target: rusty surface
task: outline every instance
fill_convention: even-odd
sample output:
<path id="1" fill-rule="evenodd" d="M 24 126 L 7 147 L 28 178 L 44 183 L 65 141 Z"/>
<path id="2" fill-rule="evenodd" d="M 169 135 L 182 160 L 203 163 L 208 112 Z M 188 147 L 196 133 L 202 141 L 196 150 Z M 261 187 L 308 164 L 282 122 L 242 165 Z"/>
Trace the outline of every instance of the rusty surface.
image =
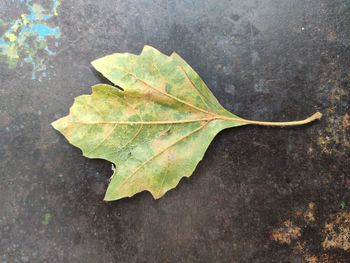
<path id="1" fill-rule="evenodd" d="M 346 0 L 293 0 L 241 1 L 237 0 L 153 1 L 125 0 L 121 1 L 63 0 L 54 26 L 59 26 L 62 33 L 58 53 L 46 60 L 46 77 L 34 81 L 30 80 L 31 68 L 25 65 L 10 70 L 5 63 L 0 65 L 0 262 L 278 262 L 350 262 L 349 240 L 350 186 L 349 132 L 350 70 L 350 3 Z M 277 129 L 258 127 L 243 127 L 223 132 L 216 138 L 192 177 L 157 201 L 145 193 L 118 202 L 108 203 L 102 201 L 108 180 L 112 172 L 108 162 L 83 158 L 79 150 L 70 145 L 49 126 L 52 121 L 66 114 L 75 96 L 90 92 L 90 86 L 104 80 L 92 70 L 89 61 L 114 52 L 140 52 L 144 44 L 149 44 L 168 54 L 174 50 L 184 57 L 199 73 L 224 106 L 244 118 L 262 120 L 286 120 L 301 119 L 319 110 L 324 114 L 323 120 L 304 127 L 288 129 Z M 16 19 L 18 11 L 13 5 L 14 1 L 2 1 L 0 11 L 2 20 Z"/>

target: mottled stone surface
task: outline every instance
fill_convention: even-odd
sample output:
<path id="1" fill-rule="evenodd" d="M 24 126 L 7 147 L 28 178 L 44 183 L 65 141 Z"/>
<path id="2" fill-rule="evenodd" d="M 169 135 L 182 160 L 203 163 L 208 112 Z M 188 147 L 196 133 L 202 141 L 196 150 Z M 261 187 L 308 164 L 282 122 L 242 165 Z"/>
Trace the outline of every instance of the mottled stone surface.
<path id="1" fill-rule="evenodd" d="M 177 1 L 173 0 L 152 1 L 148 0 L 63 0 L 52 26 L 58 26 L 62 33 L 57 54 L 46 58 L 46 77 L 31 81 L 31 67 L 24 65 L 10 70 L 5 63 L 0 66 L 0 262 L 277 262 L 350 262 L 348 225 L 339 228 L 348 231 L 340 233 L 331 224 L 350 224 L 348 219 L 341 221 L 350 210 L 350 140 L 349 136 L 350 66 L 350 2 L 346 0 L 224 0 L 220 1 L 200 0 Z M 108 178 L 112 173 L 110 164 L 105 161 L 87 159 L 50 126 L 50 122 L 66 114 L 75 96 L 90 93 L 90 85 L 105 81 L 90 67 L 90 61 L 113 52 L 140 52 L 144 44 L 149 44 L 168 54 L 175 50 L 195 68 L 225 107 L 244 118 L 263 120 L 291 120 L 304 118 L 318 110 L 324 113 L 323 121 L 302 127 L 287 129 L 246 126 L 222 132 L 213 142 L 191 179 L 183 179 L 178 187 L 156 201 L 147 193 L 138 194 L 132 198 L 110 203 L 102 201 Z M 0 3 L 1 20 L 12 21 L 19 12 L 9 0 Z M 330 237 L 337 245 L 325 246 L 324 238 L 330 235 L 345 235 L 344 245 L 338 237 Z"/>

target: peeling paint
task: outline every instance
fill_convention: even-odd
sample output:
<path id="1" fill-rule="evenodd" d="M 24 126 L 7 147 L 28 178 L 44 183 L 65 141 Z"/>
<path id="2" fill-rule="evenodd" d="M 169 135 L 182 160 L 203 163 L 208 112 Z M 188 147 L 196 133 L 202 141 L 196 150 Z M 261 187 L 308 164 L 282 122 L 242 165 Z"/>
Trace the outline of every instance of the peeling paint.
<path id="1" fill-rule="evenodd" d="M 271 236 L 272 239 L 277 242 L 284 244 L 291 244 L 292 240 L 296 239 L 301 236 L 301 228 L 294 225 L 292 221 L 290 220 L 288 220 L 283 223 L 282 227 L 272 231 Z"/>
<path id="2" fill-rule="evenodd" d="M 310 224 L 315 222 L 315 214 L 316 204 L 314 202 L 310 202 L 308 205 L 308 209 L 305 212 L 303 216 L 305 221 Z"/>
<path id="3" fill-rule="evenodd" d="M 320 135 L 318 139 L 318 143 L 321 148 L 322 152 L 328 154 L 344 154 L 349 152 L 350 146 L 349 130 L 350 122 L 350 118 L 348 112 L 342 113 L 345 115 L 338 115 L 334 113 L 338 111 L 337 109 L 344 109 L 344 102 L 349 101 L 349 92 L 347 86 L 339 86 L 334 88 L 333 89 L 329 97 L 329 107 L 325 110 L 324 118 L 327 122 L 326 128 L 320 131 Z"/>
<path id="4" fill-rule="evenodd" d="M 349 129 L 350 127 L 350 115 L 347 113 L 345 113 L 344 117 L 343 115 L 342 123 L 343 129 Z"/>
<path id="5" fill-rule="evenodd" d="M 331 216 L 326 224 L 325 223 L 324 232 L 325 237 L 322 245 L 325 250 L 326 249 L 338 248 L 346 251 L 350 251 L 350 212 L 341 212 Z"/>
<path id="6" fill-rule="evenodd" d="M 52 27 L 46 24 L 53 18 L 58 15 L 57 10 L 60 4 L 60 0 L 53 0 L 51 9 L 47 10 L 37 3 L 33 3 L 29 0 L 23 1 L 17 1 L 18 5 L 25 4 L 27 8 L 27 13 L 23 13 L 19 15 L 18 19 L 8 23 L 0 20 L 0 26 L 7 28 L 0 39 L 0 62 L 4 62 L 12 69 L 23 65 L 23 63 L 31 64 L 32 68 L 32 73 L 31 78 L 35 80 L 37 75 L 40 71 L 42 76 L 44 76 L 46 68 L 44 54 L 50 55 L 51 56 L 56 54 L 52 49 L 58 46 L 58 40 L 61 34 L 59 27 Z"/>
<path id="7" fill-rule="evenodd" d="M 347 262 L 340 259 L 335 259 L 330 256 L 326 254 L 323 254 L 318 256 L 311 254 L 306 253 L 303 258 L 304 261 L 302 262 L 309 263 L 343 263 Z"/>
<path id="8" fill-rule="evenodd" d="M 277 228 L 271 232 L 271 239 L 276 242 L 283 245 L 288 244 L 295 255 L 300 255 L 302 258 L 302 262 L 312 263 L 349 262 L 340 257 L 331 253 L 333 249 L 339 249 L 349 253 L 350 249 L 350 211 L 339 212 L 328 217 L 323 224 L 323 221 L 317 223 L 319 227 L 317 227 L 316 223 L 318 219 L 316 212 L 316 204 L 311 201 L 305 209 L 296 209 L 293 218 L 288 219 Z M 310 228 L 314 231 L 318 231 L 321 237 L 318 245 L 319 253 L 315 253 L 315 239 L 309 239 L 308 235 L 300 230 L 305 228 Z"/>

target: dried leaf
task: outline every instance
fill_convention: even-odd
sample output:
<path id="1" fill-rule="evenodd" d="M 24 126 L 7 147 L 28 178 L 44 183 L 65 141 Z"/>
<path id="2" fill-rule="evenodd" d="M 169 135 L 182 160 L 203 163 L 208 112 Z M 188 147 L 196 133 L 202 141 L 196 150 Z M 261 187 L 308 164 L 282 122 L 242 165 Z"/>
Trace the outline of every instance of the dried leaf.
<path id="1" fill-rule="evenodd" d="M 145 190 L 150 191 L 154 198 L 160 198 L 169 190 L 175 187 L 183 177 L 190 177 L 207 148 L 217 133 L 224 129 L 248 124 L 269 125 L 297 125 L 306 123 L 321 117 L 320 112 L 302 121 L 273 123 L 269 122 L 259 122 L 242 119 L 223 108 L 196 72 L 175 52 L 169 57 L 146 45 L 141 54 L 117 53 L 93 61 L 92 65 L 108 79 L 124 90 L 118 89 L 110 85 L 100 84 L 93 86 L 91 95 L 83 95 L 76 98 L 68 116 L 53 122 L 53 127 L 59 131 L 68 139 L 70 143 L 80 148 L 86 157 L 106 159 L 117 166 L 112 177 L 105 196 L 105 200 L 110 201 L 132 196 L 137 193 Z"/>

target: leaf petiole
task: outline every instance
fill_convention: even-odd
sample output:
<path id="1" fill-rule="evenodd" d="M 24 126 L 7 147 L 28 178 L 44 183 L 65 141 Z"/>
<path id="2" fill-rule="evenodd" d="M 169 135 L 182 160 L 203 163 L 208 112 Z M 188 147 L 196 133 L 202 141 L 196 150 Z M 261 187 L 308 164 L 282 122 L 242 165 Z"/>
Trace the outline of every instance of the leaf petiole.
<path id="1" fill-rule="evenodd" d="M 307 124 L 314 121 L 319 119 L 322 117 L 322 113 L 318 112 L 316 112 L 316 113 L 303 120 L 296 121 L 282 122 L 274 122 L 258 121 L 242 119 L 231 118 L 227 117 L 220 116 L 220 119 L 234 122 L 257 125 L 266 126 L 281 126 L 279 127 L 288 126 L 295 126 Z"/>

